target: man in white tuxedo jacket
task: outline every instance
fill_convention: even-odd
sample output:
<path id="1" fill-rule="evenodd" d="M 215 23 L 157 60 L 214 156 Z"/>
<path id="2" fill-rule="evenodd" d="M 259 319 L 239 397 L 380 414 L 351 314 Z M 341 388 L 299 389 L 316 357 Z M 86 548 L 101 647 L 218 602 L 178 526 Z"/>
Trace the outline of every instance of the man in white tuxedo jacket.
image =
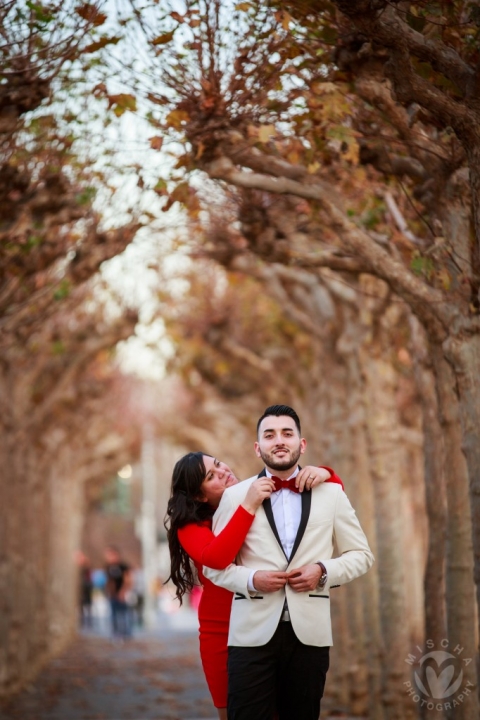
<path id="1" fill-rule="evenodd" d="M 273 478 L 277 488 L 258 511 L 234 565 L 220 572 L 204 567 L 205 574 L 215 583 L 234 592 L 230 624 L 228 666 L 229 677 L 228 720 L 272 720 L 276 708 L 280 720 L 318 720 L 332 642 L 329 589 L 344 584 L 367 572 L 375 560 L 351 504 L 339 483 L 325 483 L 299 494 L 295 487 L 295 478 L 299 470 L 298 461 L 306 446 L 306 440 L 302 438 L 299 417 L 293 409 L 283 404 L 267 408 L 258 422 L 255 452 L 265 463 L 263 474 Z M 224 528 L 244 498 L 255 476 L 226 490 L 214 517 L 213 530 L 217 534 Z M 332 558 L 334 541 L 340 556 Z"/>

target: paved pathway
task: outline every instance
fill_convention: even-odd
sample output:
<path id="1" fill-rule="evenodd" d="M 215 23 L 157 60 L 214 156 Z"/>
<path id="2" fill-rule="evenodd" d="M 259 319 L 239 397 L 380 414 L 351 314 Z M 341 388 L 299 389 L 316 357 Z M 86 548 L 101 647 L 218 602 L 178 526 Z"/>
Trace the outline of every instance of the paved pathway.
<path id="1" fill-rule="evenodd" d="M 6 704 L 0 705 L 0 720 L 188 720 L 204 718 L 213 719 L 217 717 L 206 686 L 199 659 L 197 621 L 195 614 L 187 609 L 171 616 L 161 614 L 158 628 L 150 632 L 137 632 L 134 638 L 123 643 L 111 640 L 106 634 L 106 626 L 102 623 L 95 632 L 82 634 L 61 656 L 50 662 L 33 684 Z"/>
<path id="2" fill-rule="evenodd" d="M 50 662 L 31 685 L 7 702 L 0 703 L 0 720 L 198 720 L 203 719 L 218 720 L 202 672 L 198 650 L 198 621 L 195 612 L 187 608 L 171 613 L 172 604 L 166 604 L 164 610 L 159 610 L 156 627 L 148 632 L 137 630 L 133 638 L 123 643 L 110 639 L 109 619 L 105 607 L 98 608 L 94 629 L 81 634 L 63 654 Z M 321 716 L 330 720 L 356 720 L 337 711 L 329 714 L 326 706 Z"/>

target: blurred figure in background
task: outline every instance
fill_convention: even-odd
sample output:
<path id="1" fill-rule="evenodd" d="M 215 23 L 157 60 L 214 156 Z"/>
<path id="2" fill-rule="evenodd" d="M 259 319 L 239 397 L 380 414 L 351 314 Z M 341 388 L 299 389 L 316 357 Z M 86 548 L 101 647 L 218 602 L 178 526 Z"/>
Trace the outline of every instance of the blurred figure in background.
<path id="1" fill-rule="evenodd" d="M 114 546 L 108 546 L 105 551 L 105 559 L 106 563 L 105 570 L 107 580 L 105 590 L 110 603 L 112 627 L 113 636 L 124 639 L 131 636 L 132 630 L 132 616 L 130 608 L 127 602 L 128 593 L 132 590 L 132 575 L 129 564 L 122 560 L 118 549 Z"/>
<path id="2" fill-rule="evenodd" d="M 98 591 L 100 593 L 104 594 L 107 581 L 106 573 L 104 568 L 96 568 L 92 570 L 92 579 L 93 587 L 94 591 Z"/>
<path id="3" fill-rule="evenodd" d="M 93 587 L 91 566 L 88 558 L 83 552 L 79 551 L 76 554 L 76 559 L 79 569 L 79 588 L 80 624 L 82 628 L 91 628 L 93 619 L 92 612 L 92 595 Z"/>
<path id="4" fill-rule="evenodd" d="M 144 622 L 145 587 L 145 580 L 143 568 L 136 566 L 131 573 L 132 579 L 131 588 L 127 593 L 126 599 L 132 614 L 132 622 L 142 629 Z"/>

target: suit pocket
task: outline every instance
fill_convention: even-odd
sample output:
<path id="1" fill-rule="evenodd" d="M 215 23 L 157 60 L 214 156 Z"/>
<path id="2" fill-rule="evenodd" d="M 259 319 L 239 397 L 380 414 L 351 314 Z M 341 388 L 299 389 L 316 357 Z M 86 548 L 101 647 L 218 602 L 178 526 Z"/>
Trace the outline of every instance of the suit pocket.
<path id="1" fill-rule="evenodd" d="M 329 595 L 311 594 L 309 594 L 309 597 L 316 598 L 324 598 L 329 599 Z"/>
<path id="2" fill-rule="evenodd" d="M 244 594 L 236 592 L 235 595 L 234 600 L 238 600 L 247 599 L 247 598 Z M 263 599 L 263 596 L 255 595 L 257 596 L 251 596 L 250 599 L 252 600 Z"/>
<path id="3" fill-rule="evenodd" d="M 310 518 L 307 525 L 307 529 L 313 529 L 321 531 L 326 531 L 334 526 L 330 518 L 319 519 L 315 518 Z"/>

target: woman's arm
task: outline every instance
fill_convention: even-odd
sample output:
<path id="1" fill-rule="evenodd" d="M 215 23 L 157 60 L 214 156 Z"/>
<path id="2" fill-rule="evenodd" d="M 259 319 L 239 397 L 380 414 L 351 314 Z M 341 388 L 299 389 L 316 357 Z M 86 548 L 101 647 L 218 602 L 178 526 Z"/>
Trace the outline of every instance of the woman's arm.
<path id="1" fill-rule="evenodd" d="M 219 570 L 223 569 L 233 562 L 241 547 L 250 528 L 255 516 L 249 512 L 240 505 L 237 509 L 224 529 L 216 537 L 208 526 L 191 523 L 178 530 L 179 541 L 186 552 L 196 563 Z"/>
<path id="2" fill-rule="evenodd" d="M 210 528 L 204 525 L 197 525 L 192 523 L 179 530 L 178 534 L 179 540 L 187 554 L 195 561 L 205 566 L 220 570 L 225 568 L 232 563 L 239 551 L 255 516 L 255 512 L 265 499 L 270 496 L 274 486 L 273 481 L 266 477 L 260 477 L 253 481 L 249 486 L 242 503 L 237 509 L 221 532 L 215 536 Z"/>
<path id="3" fill-rule="evenodd" d="M 296 478 L 296 485 L 302 493 L 305 490 L 310 490 L 323 482 L 333 482 L 341 485 L 343 490 L 345 489 L 342 481 L 334 471 L 334 470 L 327 466 L 321 466 L 317 467 L 313 466 L 304 466 L 299 472 Z"/>

